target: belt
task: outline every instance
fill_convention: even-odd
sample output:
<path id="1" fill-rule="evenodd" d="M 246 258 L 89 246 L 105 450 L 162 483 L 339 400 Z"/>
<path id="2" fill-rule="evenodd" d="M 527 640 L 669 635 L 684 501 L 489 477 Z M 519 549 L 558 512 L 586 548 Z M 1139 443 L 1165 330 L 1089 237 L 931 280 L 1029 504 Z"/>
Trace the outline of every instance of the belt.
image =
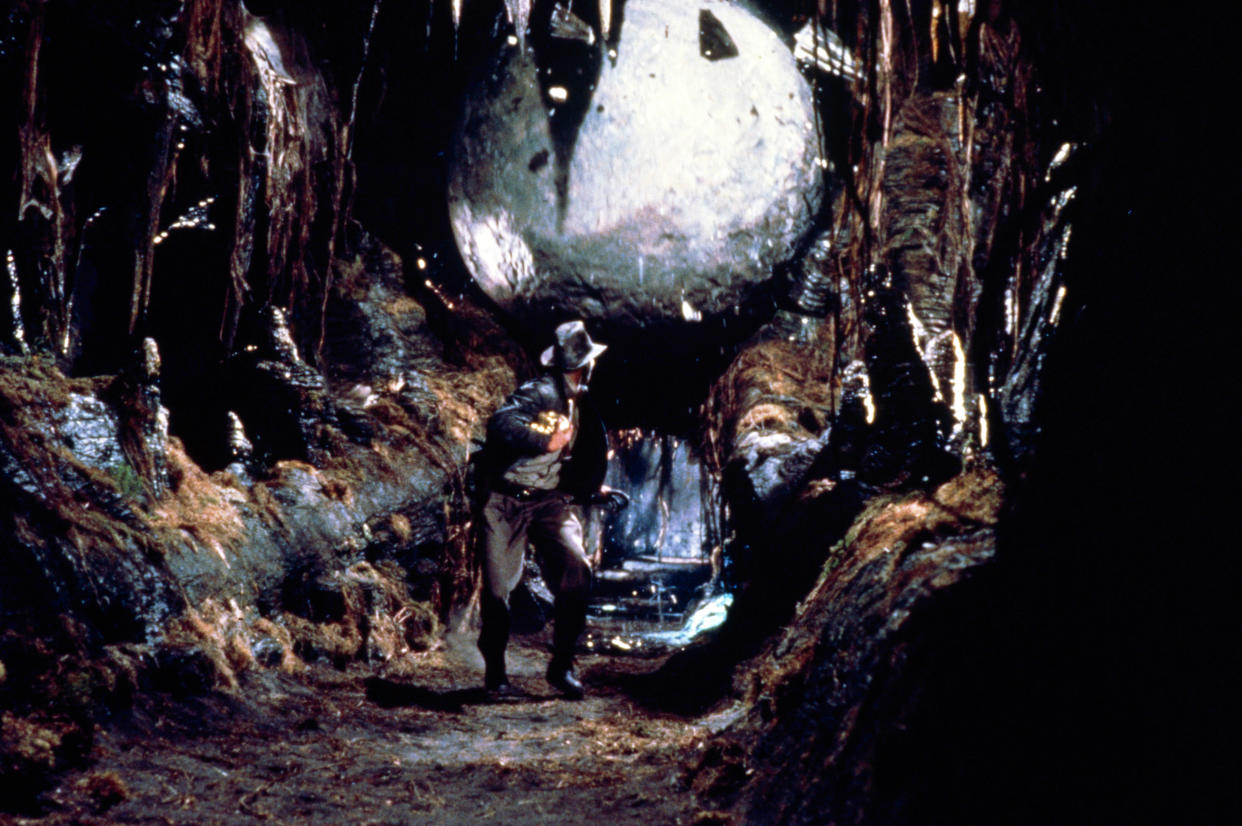
<path id="1" fill-rule="evenodd" d="M 559 493 L 554 489 L 541 489 L 516 485 L 502 480 L 495 483 L 492 487 L 493 491 L 515 499 L 521 502 L 526 502 L 542 496 Z"/>

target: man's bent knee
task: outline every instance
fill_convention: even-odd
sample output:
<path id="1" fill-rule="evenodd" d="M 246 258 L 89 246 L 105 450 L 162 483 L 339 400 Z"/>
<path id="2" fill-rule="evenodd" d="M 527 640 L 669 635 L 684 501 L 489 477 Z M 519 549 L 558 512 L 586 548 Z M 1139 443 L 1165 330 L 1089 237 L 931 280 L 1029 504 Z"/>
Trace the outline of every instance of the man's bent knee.
<path id="1" fill-rule="evenodd" d="M 591 569 L 585 558 L 570 553 L 564 561 L 563 568 L 558 590 L 558 596 L 561 595 L 584 598 L 589 594 L 592 574 Z"/>

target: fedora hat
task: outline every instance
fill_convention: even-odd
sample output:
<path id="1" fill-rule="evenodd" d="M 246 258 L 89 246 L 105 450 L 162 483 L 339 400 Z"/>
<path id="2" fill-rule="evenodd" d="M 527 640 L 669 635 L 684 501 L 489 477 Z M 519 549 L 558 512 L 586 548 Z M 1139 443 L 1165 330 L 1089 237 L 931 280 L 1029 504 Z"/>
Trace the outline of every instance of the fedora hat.
<path id="1" fill-rule="evenodd" d="M 555 330 L 556 340 L 554 345 L 544 350 L 540 358 L 542 365 L 564 372 L 575 370 L 590 363 L 606 350 L 606 346 L 592 341 L 588 334 L 582 321 L 578 320 L 562 323 Z"/>

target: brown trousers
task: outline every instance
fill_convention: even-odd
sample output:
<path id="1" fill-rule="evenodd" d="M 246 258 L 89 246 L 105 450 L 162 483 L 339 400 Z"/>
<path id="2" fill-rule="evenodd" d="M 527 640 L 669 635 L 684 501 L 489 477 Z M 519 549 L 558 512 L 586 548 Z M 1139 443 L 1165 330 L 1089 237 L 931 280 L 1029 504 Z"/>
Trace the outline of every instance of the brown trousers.
<path id="1" fill-rule="evenodd" d="M 482 533 L 484 594 L 507 603 L 511 593 L 522 577 L 525 548 L 528 540 L 533 547 L 547 583 L 555 596 L 585 599 L 589 590 L 591 573 L 583 542 L 583 531 L 579 510 L 568 495 L 557 492 L 541 493 L 524 502 L 504 494 L 492 492 L 482 510 Z"/>
<path id="2" fill-rule="evenodd" d="M 487 672 L 484 684 L 494 688 L 505 682 L 505 650 L 509 636 L 509 595 L 521 580 L 527 540 L 533 546 L 547 583 L 555 596 L 551 671 L 567 669 L 572 665 L 576 643 L 585 626 L 591 571 L 584 549 L 581 517 L 571 498 L 558 492 L 541 493 L 529 501 L 520 501 L 507 495 L 492 491 L 483 509 L 480 522 L 484 582 L 481 604 L 482 625 L 478 645 L 484 657 Z"/>

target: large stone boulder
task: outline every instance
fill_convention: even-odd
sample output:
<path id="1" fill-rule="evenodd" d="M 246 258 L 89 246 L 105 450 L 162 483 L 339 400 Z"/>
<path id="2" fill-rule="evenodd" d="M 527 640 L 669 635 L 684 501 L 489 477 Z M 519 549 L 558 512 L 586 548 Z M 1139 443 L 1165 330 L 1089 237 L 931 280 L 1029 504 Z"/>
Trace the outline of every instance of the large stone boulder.
<path id="1" fill-rule="evenodd" d="M 767 25 L 739 6 L 721 2 L 687 4 L 671 0 L 630 0 L 614 45 L 597 38 L 569 58 L 580 65 L 566 67 L 563 44 L 554 38 L 507 47 L 468 94 L 450 174 L 449 205 L 453 228 L 462 257 L 482 289 L 511 315 L 534 323 L 574 314 L 619 328 L 705 321 L 735 310 L 757 285 L 769 279 L 774 265 L 790 258 L 820 206 L 821 180 L 812 95 L 787 45 Z M 566 110 L 581 120 L 565 126 Z"/>

